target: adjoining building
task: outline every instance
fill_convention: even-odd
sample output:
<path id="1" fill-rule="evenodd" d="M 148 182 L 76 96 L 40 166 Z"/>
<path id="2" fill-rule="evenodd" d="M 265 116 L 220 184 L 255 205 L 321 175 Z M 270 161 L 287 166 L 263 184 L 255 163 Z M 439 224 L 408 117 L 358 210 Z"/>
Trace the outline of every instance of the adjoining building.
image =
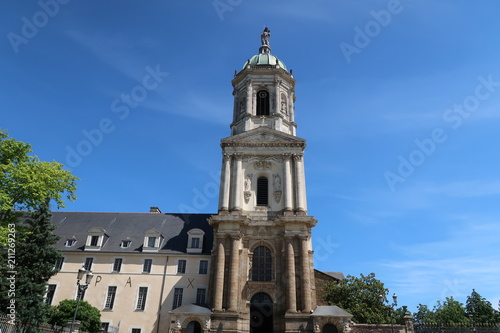
<path id="1" fill-rule="evenodd" d="M 349 330 L 351 315 L 336 306 L 318 305 L 315 273 L 322 280 L 342 278 L 341 274 L 324 274 L 314 270 L 311 231 L 318 221 L 308 214 L 304 165 L 305 140 L 296 136 L 295 109 L 295 79 L 283 62 L 271 53 L 269 28 L 264 29 L 258 54 L 250 58 L 232 80 L 234 103 L 230 136 L 221 140 L 222 166 L 218 214 L 164 214 L 153 208 L 151 213 L 138 214 L 118 213 L 54 213 L 53 221 L 58 226 L 56 233 L 64 237 L 58 245 L 65 257 L 61 270 L 50 282 L 48 299 L 55 303 L 66 298 L 76 298 L 75 275 L 82 264 L 93 270 L 95 277 L 83 298 L 102 310 L 102 320 L 111 326 L 120 326 L 120 331 L 129 333 L 190 332 L 333 332 Z"/>

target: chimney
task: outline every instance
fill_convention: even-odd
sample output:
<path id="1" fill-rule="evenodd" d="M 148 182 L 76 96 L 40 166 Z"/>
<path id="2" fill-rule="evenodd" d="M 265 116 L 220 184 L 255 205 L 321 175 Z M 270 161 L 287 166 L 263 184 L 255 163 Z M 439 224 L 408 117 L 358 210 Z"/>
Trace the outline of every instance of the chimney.
<path id="1" fill-rule="evenodd" d="M 162 213 L 160 209 L 157 207 L 150 207 L 150 213 L 159 214 L 161 214 Z"/>

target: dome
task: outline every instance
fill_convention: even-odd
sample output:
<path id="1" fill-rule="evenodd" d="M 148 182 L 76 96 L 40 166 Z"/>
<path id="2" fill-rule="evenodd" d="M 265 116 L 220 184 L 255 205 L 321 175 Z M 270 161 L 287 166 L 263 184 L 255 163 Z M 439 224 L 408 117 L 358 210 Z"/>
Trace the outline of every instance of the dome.
<path id="1" fill-rule="evenodd" d="M 244 64 L 243 69 L 245 68 L 247 64 L 252 65 L 250 66 L 269 65 L 276 66 L 278 63 L 281 68 L 287 70 L 286 65 L 280 60 L 275 56 L 269 53 L 261 53 L 256 55 L 255 55 L 248 61 Z"/>

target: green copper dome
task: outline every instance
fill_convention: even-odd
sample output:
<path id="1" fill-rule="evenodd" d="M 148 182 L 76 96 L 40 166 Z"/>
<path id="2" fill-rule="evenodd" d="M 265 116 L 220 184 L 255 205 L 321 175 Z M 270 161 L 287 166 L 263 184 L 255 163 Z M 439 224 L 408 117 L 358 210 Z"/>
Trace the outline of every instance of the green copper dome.
<path id="1" fill-rule="evenodd" d="M 244 64 L 243 69 L 245 69 L 247 65 L 254 66 L 274 66 L 279 65 L 280 68 L 287 70 L 285 64 L 275 56 L 271 54 L 271 48 L 269 44 L 270 35 L 270 31 L 266 26 L 261 36 L 261 45 L 259 49 L 259 54 L 255 55 Z"/>
<path id="2" fill-rule="evenodd" d="M 243 69 L 248 64 L 252 66 L 266 65 L 269 66 L 269 65 L 276 66 L 277 64 L 282 68 L 286 70 L 287 69 L 285 64 L 275 56 L 269 53 L 262 53 L 255 55 L 248 61 L 244 64 Z"/>

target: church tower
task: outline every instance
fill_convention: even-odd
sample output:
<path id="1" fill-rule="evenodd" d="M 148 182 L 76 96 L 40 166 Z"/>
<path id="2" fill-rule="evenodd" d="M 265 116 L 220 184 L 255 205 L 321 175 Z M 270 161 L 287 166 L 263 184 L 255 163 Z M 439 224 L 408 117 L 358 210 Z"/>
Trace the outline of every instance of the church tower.
<path id="1" fill-rule="evenodd" d="M 210 306 L 213 312 L 210 332 L 313 332 L 311 314 L 316 306 L 316 296 L 312 255 L 311 228 L 315 226 L 316 220 L 307 214 L 307 205 L 304 166 L 304 152 L 306 141 L 296 136 L 295 109 L 295 79 L 283 62 L 271 53 L 269 28 L 265 28 L 262 34 L 259 53 L 248 60 L 232 80 L 234 100 L 234 108 L 230 136 L 221 140 L 222 153 L 223 157 L 218 212 L 208 220 L 214 231 Z"/>

